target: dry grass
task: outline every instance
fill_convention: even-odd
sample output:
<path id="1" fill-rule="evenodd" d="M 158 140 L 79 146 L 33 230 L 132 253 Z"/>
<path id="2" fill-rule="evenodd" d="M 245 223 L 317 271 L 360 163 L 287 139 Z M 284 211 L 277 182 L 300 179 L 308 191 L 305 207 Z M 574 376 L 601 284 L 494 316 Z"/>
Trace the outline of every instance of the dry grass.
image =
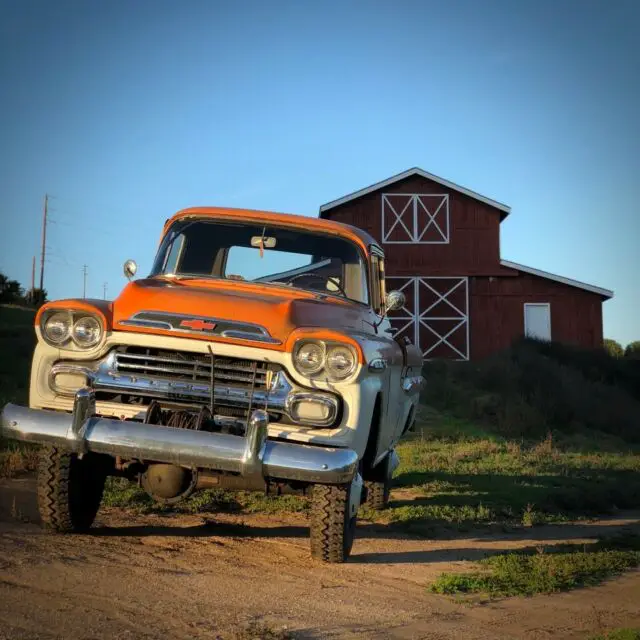
<path id="1" fill-rule="evenodd" d="M 35 446 L 21 445 L 15 443 L 11 443 L 3 447 L 0 443 L 0 477 L 14 477 L 25 473 L 34 472 L 37 466 L 38 450 Z"/>

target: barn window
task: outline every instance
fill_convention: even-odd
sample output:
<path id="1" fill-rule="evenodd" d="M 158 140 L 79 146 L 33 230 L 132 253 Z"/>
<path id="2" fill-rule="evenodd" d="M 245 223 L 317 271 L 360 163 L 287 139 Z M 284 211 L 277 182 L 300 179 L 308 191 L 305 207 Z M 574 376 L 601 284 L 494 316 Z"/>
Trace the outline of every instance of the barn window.
<path id="1" fill-rule="evenodd" d="M 449 194 L 406 194 L 384 193 L 382 197 L 382 238 L 384 243 L 391 244 L 448 244 L 450 235 L 449 212 Z"/>
<path id="2" fill-rule="evenodd" d="M 524 330 L 525 336 L 541 340 L 551 341 L 551 312 L 549 303 L 524 303 Z"/>

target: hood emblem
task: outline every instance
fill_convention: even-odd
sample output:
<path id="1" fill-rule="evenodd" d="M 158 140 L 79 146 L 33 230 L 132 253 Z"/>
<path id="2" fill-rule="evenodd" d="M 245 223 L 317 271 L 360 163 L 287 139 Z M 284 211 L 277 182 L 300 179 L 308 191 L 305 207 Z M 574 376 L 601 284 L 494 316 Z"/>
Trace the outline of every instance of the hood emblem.
<path id="1" fill-rule="evenodd" d="M 195 318 L 191 319 L 182 320 L 179 325 L 180 327 L 200 331 L 211 331 L 215 329 L 217 323 L 207 321 L 200 319 Z"/>

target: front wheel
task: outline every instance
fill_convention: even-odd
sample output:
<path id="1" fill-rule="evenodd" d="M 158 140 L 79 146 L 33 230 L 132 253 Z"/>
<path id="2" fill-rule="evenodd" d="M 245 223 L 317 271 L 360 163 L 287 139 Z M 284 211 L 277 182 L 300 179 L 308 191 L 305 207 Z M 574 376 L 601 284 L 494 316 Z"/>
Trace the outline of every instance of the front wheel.
<path id="1" fill-rule="evenodd" d="M 347 485 L 314 485 L 312 490 L 310 524 L 311 553 L 312 557 L 327 563 L 342 563 L 347 559 L 351 552 L 355 536 L 356 520 L 356 514 L 351 515 L 351 484 Z"/>
<path id="2" fill-rule="evenodd" d="M 76 454 L 53 447 L 43 448 L 40 454 L 37 477 L 37 491 L 39 511 L 44 528 L 59 533 L 79 532 L 88 530 L 93 523 L 101 502 L 106 478 L 106 473 L 100 457 L 88 453 L 80 459 Z"/>

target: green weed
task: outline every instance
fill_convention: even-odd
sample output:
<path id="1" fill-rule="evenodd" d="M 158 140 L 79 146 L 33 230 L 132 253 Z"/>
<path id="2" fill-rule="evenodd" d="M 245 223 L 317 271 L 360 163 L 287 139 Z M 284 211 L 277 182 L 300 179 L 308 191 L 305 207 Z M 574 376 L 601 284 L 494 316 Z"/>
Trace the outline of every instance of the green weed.
<path id="1" fill-rule="evenodd" d="M 617 628 L 595 636 L 591 636 L 589 640 L 640 640 L 640 629 L 626 628 Z"/>
<path id="2" fill-rule="evenodd" d="M 599 584 L 608 578 L 640 565 L 640 539 L 634 536 L 617 539 L 605 540 L 589 545 L 565 545 L 538 550 L 534 553 L 511 553 L 492 556 L 480 561 L 478 571 L 460 574 L 444 573 L 429 587 L 432 592 L 443 594 L 480 593 L 495 597 L 514 596 L 529 596 L 539 593 L 550 593 Z"/>

